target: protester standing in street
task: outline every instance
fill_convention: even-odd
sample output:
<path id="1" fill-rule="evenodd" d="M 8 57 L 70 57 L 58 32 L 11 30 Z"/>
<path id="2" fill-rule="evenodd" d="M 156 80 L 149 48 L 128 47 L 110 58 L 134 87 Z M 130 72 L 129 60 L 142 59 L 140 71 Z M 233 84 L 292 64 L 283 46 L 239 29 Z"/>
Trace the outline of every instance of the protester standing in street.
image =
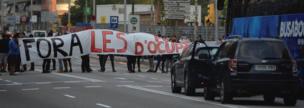
<path id="1" fill-rule="evenodd" d="M 43 61 L 43 65 L 42 66 L 43 72 L 41 73 L 50 73 L 51 72 L 50 69 L 50 65 L 51 59 L 44 59 Z M 53 35 L 53 31 L 52 30 L 48 33 L 48 37 L 52 37 Z M 54 64 L 54 63 L 53 62 L 53 64 Z"/>
<path id="2" fill-rule="evenodd" d="M 154 56 L 148 56 L 149 66 L 149 70 L 148 68 L 147 72 L 154 72 Z"/>
<path id="3" fill-rule="evenodd" d="M 90 57 L 88 53 L 87 55 L 85 55 L 81 56 L 82 61 L 81 66 L 82 71 L 83 73 L 86 72 L 91 72 L 92 70 L 90 66 Z"/>
<path id="4" fill-rule="evenodd" d="M 9 75 L 17 75 L 15 74 L 16 70 L 16 69 L 20 69 L 20 52 L 18 42 L 19 35 L 17 32 L 9 42 L 9 46 L 8 59 L 8 63 L 9 69 L 8 67 L 9 73 Z"/>
<path id="5" fill-rule="evenodd" d="M 136 58 L 135 56 L 135 61 L 137 64 L 138 68 L 138 72 L 141 72 L 140 63 L 141 65 L 141 58 L 142 57 L 138 56 Z M 134 67 L 134 69 L 135 69 L 135 68 Z"/>
<path id="6" fill-rule="evenodd" d="M 116 72 L 115 67 L 114 59 L 114 55 L 103 55 L 99 54 L 98 57 L 99 55 L 100 69 L 99 71 L 101 72 L 105 72 L 105 67 L 107 60 L 108 57 L 110 57 L 111 64 L 112 68 L 112 72 Z"/>
<path id="7" fill-rule="evenodd" d="M 30 65 L 30 71 L 34 71 L 35 69 L 34 62 L 31 62 Z M 30 34 L 29 37 L 32 38 L 34 37 L 33 34 Z"/>
<path id="8" fill-rule="evenodd" d="M 9 36 L 8 34 L 4 34 L 3 33 L 2 38 L 0 41 L 0 72 L 6 72 L 7 64 L 7 60 L 9 49 L 9 43 L 10 41 Z"/>
<path id="9" fill-rule="evenodd" d="M 71 58 L 65 58 L 61 61 L 63 61 L 64 68 L 64 72 L 72 72 L 72 69 Z M 63 31 L 63 34 L 68 34 L 68 32 L 67 31 Z M 68 70 L 68 68 L 69 68 L 69 69 Z"/>
<path id="10" fill-rule="evenodd" d="M 128 72 L 130 73 L 134 73 L 135 71 L 135 67 L 136 57 L 132 55 L 127 55 L 127 64 Z"/>

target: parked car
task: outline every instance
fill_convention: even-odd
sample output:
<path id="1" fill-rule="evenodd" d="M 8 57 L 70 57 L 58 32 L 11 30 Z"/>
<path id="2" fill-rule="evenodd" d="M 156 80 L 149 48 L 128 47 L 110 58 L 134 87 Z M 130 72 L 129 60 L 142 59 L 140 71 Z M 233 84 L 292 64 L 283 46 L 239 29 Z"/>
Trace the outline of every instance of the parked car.
<path id="1" fill-rule="evenodd" d="M 218 45 L 214 42 L 197 41 L 191 44 L 190 44 L 188 48 L 184 49 L 184 50 L 181 55 L 173 65 L 171 69 L 171 84 L 172 92 L 175 93 L 181 93 L 181 89 L 184 88 L 185 90 L 185 94 L 188 95 L 192 95 L 195 93 L 195 89 L 197 88 L 201 88 L 204 86 L 205 74 L 206 72 L 210 72 L 212 68 L 211 67 L 212 63 L 211 61 L 213 57 L 213 56 L 217 50 L 219 45 Z"/>
<path id="2" fill-rule="evenodd" d="M 208 81 L 209 85 L 205 89 L 205 99 L 210 100 L 214 99 L 217 94 L 219 94 L 222 103 L 232 102 L 234 96 L 236 96 L 240 93 L 245 92 L 249 92 L 255 94 L 262 94 L 265 102 L 269 103 L 273 103 L 276 97 L 283 97 L 284 103 L 287 105 L 295 105 L 297 101 L 297 91 L 298 81 L 296 75 L 297 69 L 295 61 L 291 57 L 286 45 L 284 44 L 282 40 L 274 39 L 258 38 L 260 39 L 234 39 L 225 41 L 220 47 L 213 61 L 214 71 L 208 76 L 210 80 Z"/>

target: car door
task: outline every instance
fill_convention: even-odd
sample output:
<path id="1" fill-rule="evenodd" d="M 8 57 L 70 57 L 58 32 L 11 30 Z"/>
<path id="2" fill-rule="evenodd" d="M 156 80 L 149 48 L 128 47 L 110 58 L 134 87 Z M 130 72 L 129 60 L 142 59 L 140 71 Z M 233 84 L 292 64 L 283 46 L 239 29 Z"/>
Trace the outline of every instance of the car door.
<path id="1" fill-rule="evenodd" d="M 184 72 L 186 64 L 190 58 L 188 57 L 190 57 L 190 53 L 192 49 L 192 46 L 194 45 L 191 45 L 183 51 L 180 59 L 176 64 L 176 72 L 175 70 L 176 74 L 175 72 L 176 76 L 176 82 L 178 83 L 182 83 L 184 79 Z"/>
<path id="2" fill-rule="evenodd" d="M 214 77 L 222 77 L 222 76 L 227 70 L 228 66 L 228 62 L 229 62 L 231 58 L 234 58 L 235 50 L 236 50 L 237 42 L 228 42 L 230 41 L 226 42 L 221 45 L 216 58 L 215 59 L 214 63 L 215 67 L 215 73 L 213 74 L 217 75 Z"/>

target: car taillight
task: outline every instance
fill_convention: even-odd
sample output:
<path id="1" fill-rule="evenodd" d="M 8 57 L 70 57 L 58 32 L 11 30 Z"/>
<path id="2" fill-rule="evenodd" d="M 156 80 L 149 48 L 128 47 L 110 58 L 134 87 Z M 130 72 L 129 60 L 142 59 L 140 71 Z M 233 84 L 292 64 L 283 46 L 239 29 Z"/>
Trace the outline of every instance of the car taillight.
<path id="1" fill-rule="evenodd" d="M 228 67 L 230 71 L 230 75 L 236 75 L 237 73 L 236 74 L 237 64 L 237 59 L 230 59 L 228 65 Z"/>

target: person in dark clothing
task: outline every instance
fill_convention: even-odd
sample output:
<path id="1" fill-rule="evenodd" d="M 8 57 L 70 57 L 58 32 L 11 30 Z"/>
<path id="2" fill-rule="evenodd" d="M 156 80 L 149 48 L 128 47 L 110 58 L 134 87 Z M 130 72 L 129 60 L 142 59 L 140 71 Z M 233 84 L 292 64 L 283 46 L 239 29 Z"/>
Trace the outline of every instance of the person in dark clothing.
<path id="1" fill-rule="evenodd" d="M 87 55 L 81 56 L 82 61 L 81 68 L 83 73 L 86 72 L 91 72 L 92 70 L 90 66 L 90 59 L 89 54 Z"/>
<path id="2" fill-rule="evenodd" d="M 42 69 L 43 69 L 42 73 L 50 73 L 50 59 L 44 59 L 43 62 Z"/>
<path id="3" fill-rule="evenodd" d="M 134 73 L 135 71 L 135 67 L 136 57 L 134 56 L 128 55 L 127 58 L 127 66 L 129 73 Z"/>
<path id="4" fill-rule="evenodd" d="M 106 62 L 108 57 L 110 57 L 110 59 L 112 67 L 112 72 L 116 72 L 115 67 L 114 59 L 114 55 L 100 55 L 102 54 L 98 55 L 99 57 L 100 66 L 100 70 L 98 71 L 103 72 L 105 72 L 105 68 Z"/>
<path id="5" fill-rule="evenodd" d="M 34 71 L 35 69 L 34 62 L 31 62 L 30 67 L 30 71 Z M 34 36 L 31 34 L 28 36 L 32 38 Z"/>
<path id="6" fill-rule="evenodd" d="M 53 66 L 53 70 L 56 70 L 56 59 L 51 59 Z"/>
<path id="7" fill-rule="evenodd" d="M 43 72 L 41 73 L 50 73 L 51 71 L 50 72 L 50 67 L 51 59 L 44 59 L 43 61 L 43 65 L 42 66 Z M 52 37 L 53 35 L 53 31 L 52 30 L 48 33 L 48 37 Z"/>
<path id="8" fill-rule="evenodd" d="M 8 34 L 4 34 L 3 33 L 2 38 L 0 41 L 0 72 L 6 72 L 7 64 L 7 60 L 9 49 L 9 40 L 10 42 L 9 36 Z"/>
<path id="9" fill-rule="evenodd" d="M 141 72 L 140 64 L 141 64 L 141 61 L 140 60 L 141 60 L 141 57 L 140 56 L 137 56 L 135 59 L 136 60 L 135 62 L 137 63 L 137 66 L 138 66 L 138 72 Z M 134 70 L 135 70 L 135 67 L 134 67 Z M 135 66 L 135 65 L 134 65 Z"/>
<path id="10" fill-rule="evenodd" d="M 65 67 L 64 72 L 73 72 L 72 71 L 72 69 L 71 58 L 64 58 L 63 61 L 64 69 Z M 68 69 L 69 68 L 71 69 Z M 69 70 L 70 71 L 68 71 L 68 70 Z"/>
<path id="11" fill-rule="evenodd" d="M 156 67 L 154 71 L 155 72 L 157 72 L 160 64 L 161 64 L 161 69 L 162 73 L 165 73 L 164 68 L 165 63 L 166 59 L 165 55 L 158 55 L 157 58 L 157 62 Z"/>
<path id="12" fill-rule="evenodd" d="M 19 38 L 19 34 L 17 32 L 9 42 L 9 46 L 8 61 L 8 65 L 9 69 L 8 67 L 9 73 L 11 75 L 16 75 L 15 72 L 19 70 L 18 69 L 20 70 L 20 52 L 18 44 L 18 40 L 17 39 Z"/>

